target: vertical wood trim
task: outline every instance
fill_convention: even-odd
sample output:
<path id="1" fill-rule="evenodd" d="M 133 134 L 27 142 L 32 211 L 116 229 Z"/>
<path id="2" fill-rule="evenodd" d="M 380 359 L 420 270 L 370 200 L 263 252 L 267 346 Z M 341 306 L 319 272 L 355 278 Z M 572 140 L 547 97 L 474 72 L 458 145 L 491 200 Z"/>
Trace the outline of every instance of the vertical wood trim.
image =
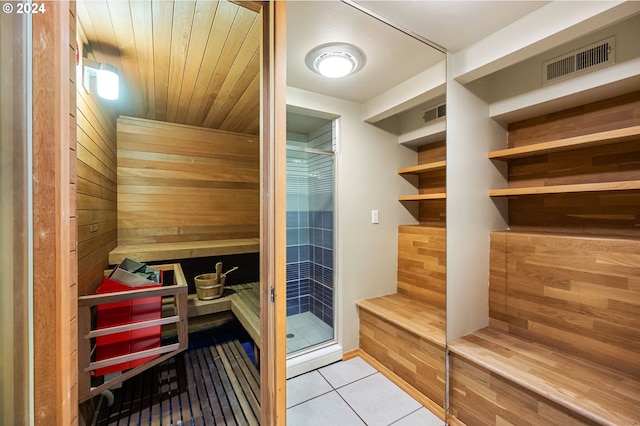
<path id="1" fill-rule="evenodd" d="M 273 144 L 275 148 L 275 163 L 273 173 L 275 181 L 274 199 L 275 203 L 272 213 L 275 217 L 275 245 L 276 249 L 275 258 L 275 291 L 276 295 L 275 306 L 275 334 L 273 338 L 275 346 L 275 358 L 276 378 L 275 385 L 276 399 L 274 404 L 276 412 L 275 424 L 286 424 L 286 275 L 286 2 L 275 1 L 274 29 L 274 90 L 272 94 L 274 101 L 274 109 L 273 114 L 275 127 Z"/>
<path id="2" fill-rule="evenodd" d="M 70 93 L 74 91 L 69 60 L 73 9 L 69 1 L 45 2 L 46 12 L 33 16 L 33 103 L 34 189 L 34 337 L 35 425 L 77 425 L 77 386 L 75 368 L 71 369 L 77 348 L 72 348 L 72 336 L 77 334 L 75 304 L 71 301 L 76 280 L 73 276 L 75 269 L 71 264 L 75 259 L 75 246 L 71 242 L 71 224 L 75 211 L 74 181 L 72 163 L 74 142 L 69 119 L 74 120 L 71 108 Z"/>
<path id="3" fill-rule="evenodd" d="M 261 354 L 261 424 L 285 424 L 286 420 L 286 271 L 286 185 L 286 71 L 286 6 L 285 2 L 269 1 L 262 9 L 263 28 L 262 41 L 262 120 L 261 125 L 262 145 L 261 222 L 261 333 L 263 340 Z M 275 288 L 275 303 L 270 302 L 270 286 Z"/>

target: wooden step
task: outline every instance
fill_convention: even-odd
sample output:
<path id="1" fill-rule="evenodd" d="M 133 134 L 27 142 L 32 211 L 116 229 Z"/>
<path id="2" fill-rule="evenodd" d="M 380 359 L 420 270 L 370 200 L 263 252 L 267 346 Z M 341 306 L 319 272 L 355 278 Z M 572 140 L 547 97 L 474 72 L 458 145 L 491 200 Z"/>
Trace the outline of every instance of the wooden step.
<path id="1" fill-rule="evenodd" d="M 417 301 L 413 298 L 398 293 L 357 302 L 360 320 L 359 329 L 359 341 L 360 349 L 425 396 L 425 400 L 432 401 L 425 406 L 444 419 L 446 384 L 445 314 L 443 310 Z"/>
<path id="2" fill-rule="evenodd" d="M 446 342 L 445 331 L 445 315 L 443 310 L 419 301 L 412 297 L 400 294 L 392 294 L 370 299 L 361 300 L 356 303 L 359 308 L 372 314 L 380 317 L 399 328 L 407 331 L 438 346 L 444 347 Z"/>
<path id="3" fill-rule="evenodd" d="M 551 347 L 529 341 L 493 328 L 486 328 L 449 343 L 451 382 L 451 412 L 457 419 L 467 424 L 499 424 L 501 420 L 515 424 L 581 424 L 626 425 L 640 424 L 640 378 L 564 353 Z"/>

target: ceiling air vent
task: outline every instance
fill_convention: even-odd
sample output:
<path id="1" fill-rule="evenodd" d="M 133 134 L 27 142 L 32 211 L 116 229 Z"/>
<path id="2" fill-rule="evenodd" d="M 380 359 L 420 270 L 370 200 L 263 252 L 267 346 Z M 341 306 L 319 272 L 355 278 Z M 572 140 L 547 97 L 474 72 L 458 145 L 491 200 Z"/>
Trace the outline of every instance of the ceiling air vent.
<path id="1" fill-rule="evenodd" d="M 423 117 L 424 122 L 426 123 L 433 120 L 443 117 L 446 115 L 446 104 L 442 104 L 425 111 Z"/>
<path id="2" fill-rule="evenodd" d="M 577 50 L 570 53 L 543 63 L 543 83 L 547 84 L 573 77 L 580 74 L 607 66 L 615 63 L 615 38 L 612 37 L 608 39 Z"/>

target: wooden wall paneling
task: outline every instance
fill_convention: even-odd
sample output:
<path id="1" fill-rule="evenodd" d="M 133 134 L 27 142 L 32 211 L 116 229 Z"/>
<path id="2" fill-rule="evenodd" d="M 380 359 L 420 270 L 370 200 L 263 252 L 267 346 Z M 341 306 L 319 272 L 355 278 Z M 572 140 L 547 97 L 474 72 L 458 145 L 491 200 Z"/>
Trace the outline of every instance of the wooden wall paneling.
<path id="1" fill-rule="evenodd" d="M 564 185 L 573 184 L 623 181 L 628 180 L 638 180 L 640 176 L 640 137 L 637 140 L 596 147 L 581 149 L 578 153 L 574 151 L 561 152 L 521 159 L 511 160 L 509 164 L 509 188 L 536 186 Z"/>
<path id="2" fill-rule="evenodd" d="M 418 164 L 423 164 L 435 162 L 440 161 L 446 161 L 446 140 L 435 142 L 420 146 L 418 149 Z"/>
<path id="3" fill-rule="evenodd" d="M 598 192 L 575 194 L 541 195 L 513 197 L 509 200 L 509 209 L 510 228 L 515 231 L 530 232 L 539 232 L 572 233 L 629 237 L 640 237 L 640 191 L 615 191 L 613 192 Z"/>
<path id="4" fill-rule="evenodd" d="M 442 228 L 433 228 L 418 226 L 399 226 L 398 231 L 398 272 L 397 277 L 398 281 L 397 288 L 398 293 L 406 295 L 443 310 L 446 305 L 446 230 Z"/>
<path id="5" fill-rule="evenodd" d="M 117 244 L 117 220 L 116 119 L 113 109 L 97 97 L 95 93 L 87 93 L 83 86 L 76 86 L 77 110 L 77 160 L 78 238 L 78 291 L 80 295 L 86 295 L 96 290 L 103 277 L 103 271 L 108 268 L 108 254 Z M 79 38 L 83 38 L 81 27 Z"/>
<path id="6" fill-rule="evenodd" d="M 553 140 L 566 138 L 639 125 L 640 121 L 640 90 L 631 93 L 613 98 L 558 112 L 515 123 L 509 124 L 508 147 L 515 147 Z"/>
<path id="7" fill-rule="evenodd" d="M 456 354 L 450 354 L 450 414 L 467 425 L 498 425 L 529 426 L 586 425 L 595 426 L 596 423 L 579 415 L 497 375 Z"/>
<path id="8" fill-rule="evenodd" d="M 446 198 L 441 200 L 429 200 L 419 201 L 419 209 L 418 220 L 421 226 L 438 227 L 446 227 Z"/>
<path id="9" fill-rule="evenodd" d="M 121 117 L 118 122 L 118 245 L 124 245 L 160 242 L 199 241 L 235 238 L 258 238 L 259 227 L 259 146 L 255 137 L 187 126 Z"/>
<path id="10" fill-rule="evenodd" d="M 431 409 L 437 411 L 442 411 L 443 416 L 445 396 L 445 354 L 444 347 L 437 345 L 430 341 L 387 322 L 382 318 L 360 308 L 360 349 L 377 360 L 390 370 L 428 397 L 434 404 Z"/>
<path id="11" fill-rule="evenodd" d="M 557 348 L 591 361 L 639 377 L 640 371 L 637 361 L 640 353 L 640 335 L 637 331 L 640 326 L 640 292 L 637 284 L 640 271 L 640 240 L 633 239 L 525 234 L 511 232 L 506 235 L 492 232 L 492 242 L 491 287 L 491 300 L 497 302 L 490 306 L 492 324 L 521 337 Z"/>

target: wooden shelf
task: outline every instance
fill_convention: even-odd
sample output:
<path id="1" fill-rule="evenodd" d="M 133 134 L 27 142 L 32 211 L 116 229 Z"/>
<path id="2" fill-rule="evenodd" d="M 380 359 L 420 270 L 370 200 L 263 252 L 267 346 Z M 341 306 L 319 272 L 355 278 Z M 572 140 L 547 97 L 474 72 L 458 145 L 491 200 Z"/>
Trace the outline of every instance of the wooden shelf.
<path id="1" fill-rule="evenodd" d="M 397 173 L 402 175 L 403 174 L 420 174 L 426 172 L 438 170 L 442 170 L 446 168 L 446 161 L 446 160 L 429 163 L 408 167 L 398 169 Z"/>
<path id="2" fill-rule="evenodd" d="M 634 180 L 630 181 L 606 182 L 597 183 L 575 184 L 563 185 L 541 186 L 517 188 L 495 189 L 489 191 L 489 196 L 494 197 L 514 196 L 523 195 L 549 194 L 572 193 L 589 192 L 612 191 L 635 190 L 640 190 L 640 180 Z"/>
<path id="3" fill-rule="evenodd" d="M 531 156 L 571 150 L 628 141 L 640 137 L 640 126 L 636 126 L 626 128 L 618 129 L 569 138 L 546 142 L 519 147 L 489 152 L 488 158 L 498 160 L 506 160 Z"/>
<path id="4" fill-rule="evenodd" d="M 431 200 L 435 200 L 446 199 L 446 193 L 433 193 L 431 194 L 423 194 L 407 195 L 399 196 L 398 199 L 400 201 L 416 201 Z"/>

